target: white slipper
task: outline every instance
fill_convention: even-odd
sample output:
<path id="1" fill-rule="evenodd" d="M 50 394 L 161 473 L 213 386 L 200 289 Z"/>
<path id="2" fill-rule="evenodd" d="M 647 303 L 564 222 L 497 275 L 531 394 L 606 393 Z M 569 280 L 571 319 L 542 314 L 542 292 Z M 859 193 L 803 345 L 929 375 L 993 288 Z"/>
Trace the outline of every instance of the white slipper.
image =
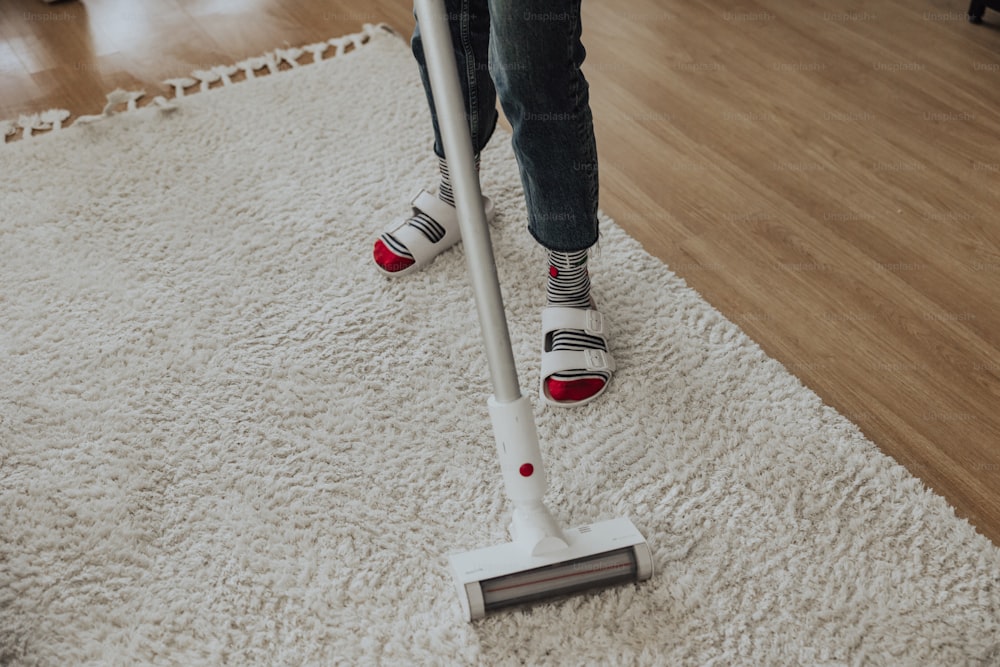
<path id="1" fill-rule="evenodd" d="M 412 213 L 400 220 L 391 223 L 381 232 L 390 234 L 412 254 L 414 263 L 402 270 L 393 272 L 384 269 L 376 263 L 376 267 L 385 275 L 394 276 L 402 276 L 421 269 L 432 263 L 437 256 L 460 241 L 461 236 L 456 208 L 441 200 L 437 195 L 422 189 L 411 201 Z M 423 232 L 407 222 L 418 213 L 422 213 L 442 227 L 444 235 L 436 242 L 431 242 Z M 487 222 L 492 222 L 495 216 L 494 206 L 491 200 L 484 196 L 483 200 Z"/>
<path id="2" fill-rule="evenodd" d="M 582 370 L 596 373 L 600 372 L 610 374 L 617 368 L 611 353 L 596 349 L 572 351 L 568 350 L 552 351 L 550 337 L 553 332 L 560 330 L 576 330 L 602 339 L 607 347 L 606 328 L 603 315 L 595 309 L 587 309 L 549 306 L 542 310 L 542 323 L 543 337 L 540 382 L 540 398 L 550 405 L 561 407 L 574 407 L 584 405 L 599 397 L 606 390 L 610 380 L 606 381 L 603 388 L 592 396 L 580 401 L 557 401 L 550 396 L 546 388 L 546 380 L 553 374 L 574 370 Z"/>

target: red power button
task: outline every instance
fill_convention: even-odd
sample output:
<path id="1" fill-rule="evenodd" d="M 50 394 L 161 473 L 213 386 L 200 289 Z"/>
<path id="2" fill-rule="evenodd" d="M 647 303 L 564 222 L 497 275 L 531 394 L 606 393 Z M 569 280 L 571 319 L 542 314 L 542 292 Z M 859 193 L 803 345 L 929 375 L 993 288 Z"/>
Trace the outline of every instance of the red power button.
<path id="1" fill-rule="evenodd" d="M 525 463 L 520 466 L 519 470 L 520 474 L 524 477 L 528 477 L 532 475 L 534 471 L 533 465 L 530 463 Z"/>

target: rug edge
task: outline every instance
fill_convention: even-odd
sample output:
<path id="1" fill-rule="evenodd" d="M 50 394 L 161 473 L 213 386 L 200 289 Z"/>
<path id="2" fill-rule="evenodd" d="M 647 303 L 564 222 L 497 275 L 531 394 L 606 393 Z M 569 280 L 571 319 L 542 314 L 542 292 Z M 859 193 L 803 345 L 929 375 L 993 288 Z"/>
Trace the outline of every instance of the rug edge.
<path id="1" fill-rule="evenodd" d="M 233 85 L 238 85 L 260 77 L 253 73 L 266 69 L 269 76 L 325 61 L 356 51 L 372 43 L 375 38 L 386 35 L 398 37 L 399 33 L 386 23 L 364 23 L 360 31 L 297 47 L 279 48 L 229 64 L 221 64 L 208 69 L 196 70 L 188 75 L 164 79 L 162 83 L 173 88 L 172 97 L 157 95 L 140 108 L 137 103 L 147 95 L 143 90 L 128 91 L 119 88 L 106 94 L 107 103 L 99 114 L 78 116 L 72 123 L 63 123 L 73 114 L 68 109 L 54 108 L 39 112 L 21 115 L 16 119 L 0 119 L 0 148 L 42 136 L 46 136 L 75 125 L 94 123 L 119 114 L 131 112 L 151 105 L 165 112 L 174 109 L 173 101 L 182 98 Z M 243 72 L 246 78 L 234 83 L 229 77 L 238 72 Z M 334 46 L 334 54 L 324 58 L 323 54 Z M 284 64 L 289 67 L 284 70 L 278 69 Z M 221 81 L 221 85 L 211 86 Z"/>

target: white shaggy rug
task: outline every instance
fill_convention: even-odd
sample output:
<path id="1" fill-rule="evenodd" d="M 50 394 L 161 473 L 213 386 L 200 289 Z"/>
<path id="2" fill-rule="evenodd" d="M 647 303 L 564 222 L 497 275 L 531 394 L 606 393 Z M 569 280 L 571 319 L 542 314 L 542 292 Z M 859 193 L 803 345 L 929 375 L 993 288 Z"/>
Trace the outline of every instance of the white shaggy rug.
<path id="1" fill-rule="evenodd" d="M 440 257 L 432 269 L 405 280 L 386 280 L 370 266 L 369 242 L 436 173 L 423 94 L 405 41 L 369 27 L 365 45 L 275 74 L 147 106 L 0 146 L 0 663 L 7 665 L 635 664 L 648 665 L 995 665 L 1000 663 L 1000 552 L 888 457 L 606 218 L 600 255 L 592 261 L 596 299 L 613 324 L 612 346 L 621 367 L 606 398 L 575 412 L 535 407 L 552 481 L 551 506 L 568 525 L 628 514 L 652 544 L 657 572 L 650 582 L 498 615 L 475 625 L 463 623 L 444 555 L 505 540 L 506 514 L 485 403 L 490 388 L 461 247 Z M 483 181 L 499 210 L 494 239 L 523 386 L 535 397 L 545 257 L 524 229 L 524 206 L 508 137 L 498 135 L 483 157 Z M 28 119 L 21 126 L 43 128 L 46 119 Z"/>

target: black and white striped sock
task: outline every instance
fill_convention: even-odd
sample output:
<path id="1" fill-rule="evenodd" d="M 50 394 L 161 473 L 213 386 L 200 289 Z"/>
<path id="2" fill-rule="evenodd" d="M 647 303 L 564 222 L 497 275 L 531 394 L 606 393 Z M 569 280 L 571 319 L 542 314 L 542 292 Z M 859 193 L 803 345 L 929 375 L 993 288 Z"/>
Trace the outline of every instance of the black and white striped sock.
<path id="1" fill-rule="evenodd" d="M 587 268 L 588 250 L 570 253 L 549 252 L 549 276 L 547 284 L 547 301 L 549 306 L 587 308 L 591 307 L 589 273 Z M 581 401 L 597 393 L 611 377 L 608 372 L 589 372 L 585 370 L 569 370 L 551 375 L 546 380 L 549 393 L 556 401 Z M 606 352 L 607 348 L 603 339 L 577 330 L 559 330 L 551 333 L 551 339 L 546 342 L 546 348 L 554 351 L 598 349 Z"/>
<path id="2" fill-rule="evenodd" d="M 383 268 L 389 271 L 398 271 L 413 263 L 412 253 L 389 232 L 382 234 L 376 243 L 375 254 L 376 259 Z M 418 212 L 406 223 L 416 228 L 432 243 L 437 243 L 445 234 L 445 229 L 437 222 L 422 212 Z M 437 197 L 451 206 L 455 205 L 453 192 L 446 160 L 439 157 L 439 167 L 441 179 Z M 480 156 L 475 155 L 475 166 L 478 172 L 480 164 Z"/>

